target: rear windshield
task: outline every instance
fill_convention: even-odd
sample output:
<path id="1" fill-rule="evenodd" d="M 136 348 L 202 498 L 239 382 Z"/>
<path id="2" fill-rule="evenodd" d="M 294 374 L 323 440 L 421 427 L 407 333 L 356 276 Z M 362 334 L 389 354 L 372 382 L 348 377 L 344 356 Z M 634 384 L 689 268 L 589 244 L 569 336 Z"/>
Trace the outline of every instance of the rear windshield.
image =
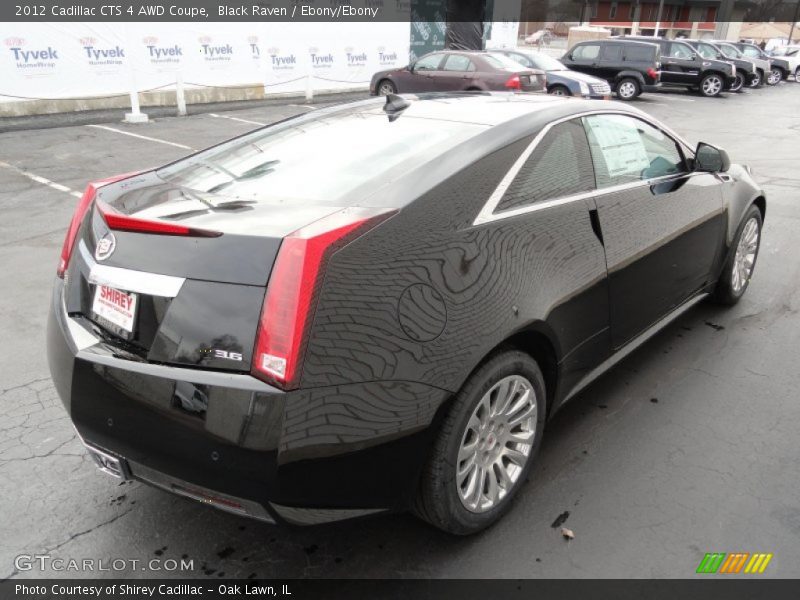
<path id="1" fill-rule="evenodd" d="M 517 62 L 503 55 L 492 55 L 486 54 L 481 56 L 487 63 L 496 68 L 508 70 L 519 71 L 525 68 Z"/>
<path id="2" fill-rule="evenodd" d="M 160 177 L 185 189 L 240 199 L 281 203 L 304 202 L 337 206 L 363 205 L 381 206 L 380 193 L 370 197 L 375 187 L 366 184 L 377 179 L 381 185 L 419 166 L 484 129 L 484 125 L 420 118 L 404 115 L 392 121 L 379 109 L 366 112 L 362 111 L 299 119 L 259 130 L 186 158 L 157 171 Z M 350 193 L 362 186 L 366 187 L 357 194 Z"/>

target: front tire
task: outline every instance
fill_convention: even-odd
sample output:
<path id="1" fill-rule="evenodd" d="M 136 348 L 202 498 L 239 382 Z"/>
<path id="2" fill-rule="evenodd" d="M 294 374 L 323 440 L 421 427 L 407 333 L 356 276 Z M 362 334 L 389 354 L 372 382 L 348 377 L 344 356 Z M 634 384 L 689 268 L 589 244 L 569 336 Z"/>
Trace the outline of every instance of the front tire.
<path id="1" fill-rule="evenodd" d="M 794 76 L 796 82 L 799 83 L 800 83 L 800 66 L 798 66 L 795 71 Z"/>
<path id="2" fill-rule="evenodd" d="M 397 94 L 397 88 L 395 84 L 391 81 L 387 79 L 379 81 L 377 88 L 378 92 L 377 95 L 382 96 L 386 96 L 390 94 Z"/>
<path id="3" fill-rule="evenodd" d="M 414 511 L 421 518 L 436 527 L 453 534 L 464 535 L 475 533 L 495 523 L 507 510 L 530 470 L 541 443 L 547 407 L 544 379 L 536 362 L 528 354 L 510 349 L 492 356 L 472 374 L 455 397 L 444 421 L 421 479 Z"/>
<path id="4" fill-rule="evenodd" d="M 732 92 L 740 92 L 744 86 L 745 80 L 744 76 L 742 74 L 737 72 L 734 83 L 729 90 Z"/>
<path id="5" fill-rule="evenodd" d="M 572 95 L 569 89 L 562 85 L 553 85 L 548 91 L 549 94 L 559 96 L 570 96 Z"/>
<path id="6" fill-rule="evenodd" d="M 769 75 L 767 79 L 767 85 L 774 86 L 781 82 L 783 78 L 783 71 L 778 68 L 772 68 Z"/>
<path id="7" fill-rule="evenodd" d="M 756 72 L 755 76 L 751 82 L 750 87 L 755 88 L 761 87 L 763 82 L 763 71 L 759 69 Z"/>
<path id="8" fill-rule="evenodd" d="M 715 97 L 720 95 L 724 87 L 724 83 L 721 76 L 715 73 L 712 73 L 705 76 L 700 83 L 700 91 L 703 96 L 708 97 Z"/>
<path id="9" fill-rule="evenodd" d="M 721 275 L 713 292 L 713 299 L 718 303 L 725 305 L 732 305 L 737 303 L 746 291 L 753 273 L 760 246 L 762 226 L 763 222 L 760 210 L 753 204 L 746 213 L 738 229 Z"/>
<path id="10" fill-rule="evenodd" d="M 626 77 L 618 82 L 616 90 L 617 97 L 621 100 L 628 101 L 635 99 L 641 94 L 641 87 L 638 81 L 634 78 Z"/>

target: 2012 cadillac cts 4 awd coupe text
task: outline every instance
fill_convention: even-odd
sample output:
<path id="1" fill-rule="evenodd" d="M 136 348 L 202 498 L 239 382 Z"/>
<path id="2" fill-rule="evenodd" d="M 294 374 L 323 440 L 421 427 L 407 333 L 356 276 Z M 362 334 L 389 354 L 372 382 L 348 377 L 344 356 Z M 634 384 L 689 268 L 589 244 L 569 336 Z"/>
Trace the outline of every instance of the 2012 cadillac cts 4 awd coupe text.
<path id="1" fill-rule="evenodd" d="M 724 151 L 702 143 L 694 151 L 675 134 L 637 109 L 572 99 L 504 93 L 374 99 L 318 110 L 253 132 L 154 170 L 89 184 L 69 227 L 55 284 L 47 339 L 53 382 L 98 467 L 116 476 L 134 478 L 233 512 L 265 520 L 306 525 L 408 507 L 435 526 L 461 535 L 493 523 L 508 507 L 536 457 L 547 420 L 567 399 L 676 315 L 707 295 L 731 305 L 747 288 L 758 252 L 766 198 L 743 166 L 731 165 Z"/>

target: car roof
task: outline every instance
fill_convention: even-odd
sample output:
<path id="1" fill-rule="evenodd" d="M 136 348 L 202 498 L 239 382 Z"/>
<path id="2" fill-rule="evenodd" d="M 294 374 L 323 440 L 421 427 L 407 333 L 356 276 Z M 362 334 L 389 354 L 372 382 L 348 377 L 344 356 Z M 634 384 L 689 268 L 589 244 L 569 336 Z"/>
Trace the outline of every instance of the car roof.
<path id="1" fill-rule="evenodd" d="M 545 94 L 523 94 L 507 92 L 467 92 L 459 93 L 402 94 L 403 98 L 409 101 L 409 106 L 401 112 L 403 117 L 449 121 L 478 124 L 493 126 L 527 115 L 558 106 L 564 99 Z M 377 102 L 373 101 L 369 106 L 365 106 L 365 112 L 378 112 L 383 114 L 383 98 Z"/>

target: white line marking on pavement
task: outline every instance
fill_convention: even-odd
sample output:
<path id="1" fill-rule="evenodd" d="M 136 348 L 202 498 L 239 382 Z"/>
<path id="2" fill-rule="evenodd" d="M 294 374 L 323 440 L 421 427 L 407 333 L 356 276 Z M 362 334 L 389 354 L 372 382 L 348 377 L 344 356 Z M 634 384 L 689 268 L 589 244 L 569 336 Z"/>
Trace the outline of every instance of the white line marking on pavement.
<path id="1" fill-rule="evenodd" d="M 70 189 L 69 187 L 56 183 L 45 178 L 34 174 L 2 161 L 0 161 L 0 166 L 16 172 L 24 176 L 33 181 L 59 191 L 64 192 L 79 198 L 83 195 L 81 193 Z"/>
<path id="2" fill-rule="evenodd" d="M 129 136 L 149 141 L 161 143 L 188 150 L 194 150 L 194 148 L 186 145 L 160 139 L 141 135 L 118 129 L 102 125 L 88 125 L 86 126 L 105 130 Z"/>
<path id="3" fill-rule="evenodd" d="M 697 100 L 693 99 L 675 97 L 674 95 L 670 94 L 659 94 L 659 97 L 663 99 L 667 99 L 668 98 L 674 101 L 685 102 L 694 102 Z"/>
<path id="4" fill-rule="evenodd" d="M 312 105 L 298 104 L 288 104 L 288 106 L 293 107 L 300 107 L 310 109 L 316 109 L 317 107 Z"/>
<path id="5" fill-rule="evenodd" d="M 213 113 L 209 113 L 209 116 L 216 118 L 222 118 L 255 125 L 261 126 L 265 126 L 267 124 L 260 122 L 229 116 L 225 115 L 221 115 Z"/>

